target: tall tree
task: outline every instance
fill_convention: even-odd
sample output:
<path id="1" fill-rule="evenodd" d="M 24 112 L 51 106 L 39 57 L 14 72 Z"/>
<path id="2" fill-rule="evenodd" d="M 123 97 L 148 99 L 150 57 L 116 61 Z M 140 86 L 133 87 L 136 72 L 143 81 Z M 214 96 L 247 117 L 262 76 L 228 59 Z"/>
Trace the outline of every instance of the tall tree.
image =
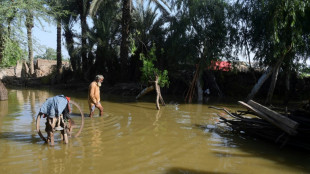
<path id="1" fill-rule="evenodd" d="M 48 18 L 46 17 L 47 15 L 48 9 L 46 5 L 46 1 L 42 0 L 26 0 L 28 1 L 17 0 L 11 1 L 7 0 L 5 1 L 1 1 L 1 3 L 4 3 L 4 6 L 0 5 L 2 10 L 4 8 L 7 13 L 8 11 L 8 15 L 4 15 L 7 20 L 10 27 L 11 27 L 11 23 L 14 23 L 16 28 L 21 32 L 23 27 L 22 27 L 21 23 L 24 23 L 27 31 L 28 56 L 30 67 L 30 74 L 34 74 L 33 57 L 33 46 L 32 29 L 34 26 L 34 21 L 37 20 L 40 24 L 42 19 L 48 22 L 49 22 Z M 11 33 L 11 29 L 9 29 L 10 31 Z"/>
<path id="2" fill-rule="evenodd" d="M 63 9 L 69 12 L 68 13 L 67 15 L 60 17 L 63 21 L 64 25 L 64 35 L 66 39 L 66 45 L 69 52 L 70 60 L 74 69 L 78 70 L 82 69 L 84 77 L 82 78 L 87 79 L 88 62 L 87 51 L 88 53 L 88 48 L 87 43 L 88 45 L 88 39 L 87 35 L 89 28 L 88 29 L 87 18 L 91 0 L 69 0 L 67 1 L 63 1 Z M 81 29 L 80 36 L 79 37 L 77 33 L 75 33 L 73 29 L 73 25 L 79 21 L 80 23 Z M 80 43 L 76 43 L 74 42 L 74 38 L 80 39 Z M 76 47 L 74 46 L 77 45 Z"/>
<path id="3" fill-rule="evenodd" d="M 27 31 L 28 45 L 28 58 L 30 66 L 29 65 L 30 71 L 31 76 L 34 72 L 34 65 L 33 52 L 32 35 L 32 29 L 34 26 L 34 24 L 33 13 L 31 9 L 27 9 L 26 12 L 26 24 L 25 22 Z"/>
<path id="4" fill-rule="evenodd" d="M 231 20 L 230 13 L 231 9 L 229 4 L 223 0 L 206 0 L 196 1 L 186 0 L 184 1 L 180 0 L 176 2 L 177 9 L 176 17 L 171 26 L 171 33 L 168 39 L 173 39 L 173 44 L 174 46 L 172 50 L 180 51 L 182 55 L 184 63 L 189 63 L 193 65 L 197 64 L 196 72 L 188 92 L 190 93 L 186 99 L 190 102 L 193 94 L 192 92 L 195 84 L 200 84 L 201 76 L 202 72 L 212 63 L 210 62 L 224 59 L 232 59 L 232 49 L 234 34 L 234 29 L 229 21 Z M 215 83 L 210 85 L 214 86 L 220 97 L 222 93 L 215 81 L 212 82 Z M 198 92 L 201 92 L 201 86 L 197 85 Z M 198 95 L 198 99 L 202 100 L 202 95 Z M 214 75 L 209 72 L 210 77 Z M 183 45 L 179 44 L 183 42 Z"/>
<path id="5" fill-rule="evenodd" d="M 90 50 L 94 50 L 94 60 L 90 60 L 90 66 L 94 67 L 96 71 L 92 71 L 90 75 L 93 76 L 96 74 L 106 74 L 105 77 L 108 81 L 113 83 L 119 79 L 119 74 L 116 70 L 117 66 L 117 47 L 119 46 L 118 37 L 119 30 L 120 26 L 120 21 L 119 23 L 121 17 L 119 5 L 121 5 L 117 1 L 113 0 L 106 0 L 105 3 L 101 3 L 101 4 L 97 6 L 98 10 L 96 15 L 92 15 L 93 22 L 94 26 L 90 29 L 89 38 L 89 42 Z M 93 54 L 93 52 L 90 53 Z"/>
<path id="6" fill-rule="evenodd" d="M 57 32 L 56 41 L 57 63 L 56 70 L 57 68 L 57 78 L 56 76 L 57 82 L 60 82 L 61 78 L 62 59 L 61 50 L 61 45 L 62 21 L 62 17 L 64 17 L 67 15 L 68 15 L 66 8 L 66 7 L 68 4 L 69 3 L 65 0 L 49 0 L 46 2 L 48 2 L 51 9 L 50 14 L 55 18 L 56 24 L 56 30 Z"/>
<path id="7" fill-rule="evenodd" d="M 120 58 L 122 71 L 124 72 L 122 75 L 122 80 L 126 79 L 128 72 L 127 65 L 128 67 L 128 49 L 129 51 L 128 44 L 128 40 L 129 32 L 131 17 L 130 10 L 131 4 L 131 0 L 123 0 L 122 13 L 122 18 L 121 22 L 122 28 L 122 33 L 121 31 L 122 37 L 120 49 Z"/>
<path id="8" fill-rule="evenodd" d="M 88 68 L 87 51 L 87 33 L 88 29 L 87 20 L 88 11 L 90 6 L 90 0 L 79 0 L 77 1 L 78 7 L 78 12 L 80 20 L 81 26 L 81 48 L 82 64 L 82 68 L 83 72 L 87 72 Z"/>
<path id="9" fill-rule="evenodd" d="M 128 60 L 129 48 L 128 39 L 130 30 L 131 16 L 131 10 L 133 7 L 133 0 L 122 0 L 122 18 L 121 22 L 122 28 L 121 34 L 122 36 L 121 40 L 120 55 L 120 59 L 122 71 L 122 80 L 125 81 L 127 77 L 128 71 Z M 168 1 L 164 0 L 148 0 L 153 2 L 160 8 L 163 13 L 168 13 L 169 9 Z M 106 0 L 93 0 L 90 9 L 90 13 L 95 13 L 97 9 L 95 7 L 99 4 L 104 2 Z M 137 0 L 135 1 L 141 1 L 138 3 L 144 3 L 144 0 Z"/>
<path id="10" fill-rule="evenodd" d="M 295 62 L 290 60 L 296 59 L 305 53 L 306 51 L 303 27 L 304 15 L 305 10 L 310 7 L 309 0 L 304 1 L 294 0 L 286 1 L 288 0 L 265 1 L 255 0 L 251 1 L 247 0 L 248 1 L 240 1 L 244 10 L 248 11 L 249 16 L 247 24 L 251 34 L 249 38 L 251 49 L 255 54 L 255 58 L 261 62 L 264 66 L 270 66 L 267 74 L 272 76 L 271 82 L 266 101 L 266 103 L 270 103 L 271 101 L 276 83 L 279 70 L 283 62 Z M 252 99 L 255 95 L 259 86 L 267 79 L 266 76 L 262 76 L 251 92 L 248 96 L 247 100 Z"/>
<path id="11" fill-rule="evenodd" d="M 34 19 L 37 19 L 41 24 L 40 20 L 42 20 L 42 19 L 49 22 L 49 19 L 46 17 L 49 10 L 46 5 L 46 1 L 42 0 L 29 0 L 25 1 L 18 1 L 20 7 L 19 11 L 20 9 L 22 15 L 25 15 L 26 21 L 25 19 L 26 30 L 27 28 L 28 48 L 28 55 L 30 72 L 31 76 L 34 72 L 33 51 L 33 45 L 32 40 L 33 42 L 32 33 L 32 29 L 34 26 Z"/>
<path id="12" fill-rule="evenodd" d="M 168 20 L 166 14 L 162 14 L 158 13 L 158 7 L 153 8 L 150 2 L 145 4 L 137 3 L 133 11 L 132 16 L 133 21 L 132 26 L 132 32 L 130 36 L 130 48 L 131 56 L 129 69 L 129 73 L 131 78 L 130 80 L 140 80 L 141 75 L 140 70 L 142 63 L 140 59 L 140 53 L 146 54 L 152 47 L 155 42 L 158 48 L 155 52 L 156 56 L 156 66 L 161 70 L 166 68 L 163 52 L 164 52 L 164 45 L 166 33 L 166 28 L 165 30 L 164 25 Z"/>
<path id="13" fill-rule="evenodd" d="M 73 27 L 77 20 L 78 13 L 76 10 L 76 3 L 75 5 L 74 1 L 62 1 L 62 9 L 63 9 L 69 12 L 66 15 L 62 16 L 61 17 L 64 33 L 63 35 L 65 39 L 65 45 L 68 52 L 72 69 L 76 72 L 80 72 L 81 70 L 81 62 L 79 52 L 80 52 L 78 48 L 74 45 L 78 45 L 80 44 L 75 44 L 74 38 L 78 38 Z"/>

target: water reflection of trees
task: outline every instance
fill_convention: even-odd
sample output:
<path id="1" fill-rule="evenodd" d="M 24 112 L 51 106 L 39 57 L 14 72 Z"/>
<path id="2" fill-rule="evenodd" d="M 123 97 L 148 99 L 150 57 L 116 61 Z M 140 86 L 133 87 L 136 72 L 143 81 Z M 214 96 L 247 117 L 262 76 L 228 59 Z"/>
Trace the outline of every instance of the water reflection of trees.
<path id="1" fill-rule="evenodd" d="M 41 105 L 46 99 L 50 97 L 50 93 L 48 91 L 36 90 L 12 90 L 10 91 L 9 100 L 9 104 L 8 108 L 13 112 L 18 112 L 19 110 L 26 111 L 26 117 L 31 117 L 31 121 L 28 123 L 32 126 L 30 126 L 31 138 L 32 140 L 37 141 L 37 137 L 35 125 L 36 125 L 36 115 L 38 112 Z"/>
<path id="2" fill-rule="evenodd" d="M 8 113 L 8 100 L 4 100 L 6 101 L 0 101 L 0 128 L 1 126 L 3 121 L 4 115 L 5 117 Z"/>
<path id="3" fill-rule="evenodd" d="M 4 100 L 6 101 L 0 101 L 0 112 L 1 110 L 0 115 L 0 119 L 6 115 L 8 114 L 8 100 Z"/>

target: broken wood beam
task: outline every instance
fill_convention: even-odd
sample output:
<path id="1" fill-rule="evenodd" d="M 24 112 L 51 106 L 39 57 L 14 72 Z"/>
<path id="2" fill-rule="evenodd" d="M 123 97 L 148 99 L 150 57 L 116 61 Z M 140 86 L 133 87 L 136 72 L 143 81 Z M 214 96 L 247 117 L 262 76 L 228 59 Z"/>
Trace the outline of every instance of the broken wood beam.
<path id="1" fill-rule="evenodd" d="M 253 111 L 253 112 L 257 114 L 257 116 L 258 116 L 274 125 L 277 127 L 290 135 L 296 135 L 297 133 L 298 132 L 294 129 L 286 125 L 281 122 L 278 122 L 278 121 L 271 118 L 269 116 L 253 107 L 244 102 L 240 101 L 238 101 L 238 103 Z"/>
<path id="2" fill-rule="evenodd" d="M 152 85 L 150 86 L 149 86 L 142 90 L 136 97 L 136 99 L 138 99 L 145 95 L 146 94 L 154 90 L 155 89 L 153 85 Z"/>
<path id="3" fill-rule="evenodd" d="M 282 123 L 292 128 L 293 129 L 297 129 L 297 128 L 299 124 L 295 121 L 276 112 L 256 102 L 252 100 L 250 100 L 246 103 L 253 107 L 267 115 L 273 119 Z"/>

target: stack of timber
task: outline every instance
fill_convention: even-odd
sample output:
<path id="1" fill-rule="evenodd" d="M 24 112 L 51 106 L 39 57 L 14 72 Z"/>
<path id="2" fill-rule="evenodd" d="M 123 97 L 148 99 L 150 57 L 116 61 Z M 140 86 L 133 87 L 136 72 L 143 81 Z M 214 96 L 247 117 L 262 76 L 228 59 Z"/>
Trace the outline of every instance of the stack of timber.
<path id="1" fill-rule="evenodd" d="M 234 132 L 243 133 L 250 136 L 267 140 L 274 142 L 282 147 L 285 146 L 296 147 L 300 149 L 310 150 L 310 112 L 302 109 L 290 111 L 289 112 L 285 111 L 277 112 L 254 101 L 251 100 L 246 103 L 241 101 L 238 102 L 248 110 L 246 111 L 238 111 L 235 113 L 231 113 L 227 110 L 222 108 L 210 107 L 212 108 L 225 111 L 229 117 L 225 117 L 218 115 L 220 118 L 222 123 L 224 123 L 233 129 Z"/>

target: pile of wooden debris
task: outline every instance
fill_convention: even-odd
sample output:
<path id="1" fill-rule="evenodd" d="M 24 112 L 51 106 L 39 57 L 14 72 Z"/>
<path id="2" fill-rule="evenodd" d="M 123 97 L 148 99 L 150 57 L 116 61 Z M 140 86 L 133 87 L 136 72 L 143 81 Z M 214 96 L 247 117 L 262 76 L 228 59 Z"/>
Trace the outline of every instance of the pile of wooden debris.
<path id="1" fill-rule="evenodd" d="M 271 141 L 281 145 L 281 147 L 286 145 L 300 148 L 310 150 L 310 112 L 306 110 L 301 109 L 292 111 L 279 111 L 277 112 L 258 103 L 251 100 L 246 103 L 241 101 L 238 102 L 249 110 L 245 111 L 238 111 L 235 113 L 231 113 L 226 109 L 222 108 L 210 107 L 219 110 L 223 110 L 230 116 L 228 117 L 219 116 L 222 122 L 229 126 L 235 131 L 239 133 L 241 132 L 253 137 L 257 137 Z"/>

